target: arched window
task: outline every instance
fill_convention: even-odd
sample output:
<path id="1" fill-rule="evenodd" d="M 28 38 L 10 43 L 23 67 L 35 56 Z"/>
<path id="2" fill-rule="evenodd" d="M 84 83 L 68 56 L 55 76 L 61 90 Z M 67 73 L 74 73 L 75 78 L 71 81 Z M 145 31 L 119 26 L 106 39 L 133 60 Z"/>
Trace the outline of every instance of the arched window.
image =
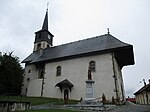
<path id="1" fill-rule="evenodd" d="M 41 43 L 37 44 L 37 50 L 40 50 L 41 48 Z"/>
<path id="2" fill-rule="evenodd" d="M 56 76 L 61 76 L 61 66 L 58 66 L 56 69 Z"/>
<path id="3" fill-rule="evenodd" d="M 30 80 L 29 76 L 27 79 L 28 83 Z"/>
<path id="4" fill-rule="evenodd" d="M 30 71 L 32 70 L 28 70 L 28 73 L 32 72 Z"/>
<path id="5" fill-rule="evenodd" d="M 95 61 L 90 61 L 89 66 L 92 72 L 95 71 L 96 71 L 96 65 Z"/>
<path id="6" fill-rule="evenodd" d="M 48 49 L 50 47 L 48 43 L 47 46 Z"/>

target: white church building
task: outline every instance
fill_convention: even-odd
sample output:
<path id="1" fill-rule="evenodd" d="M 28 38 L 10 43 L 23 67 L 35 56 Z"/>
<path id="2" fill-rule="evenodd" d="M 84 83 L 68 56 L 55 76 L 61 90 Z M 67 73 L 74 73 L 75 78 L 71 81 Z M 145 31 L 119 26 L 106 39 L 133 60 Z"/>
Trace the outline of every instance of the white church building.
<path id="1" fill-rule="evenodd" d="M 95 98 L 100 98 L 104 93 L 107 100 L 111 100 L 113 97 L 120 101 L 124 101 L 125 97 L 125 93 L 123 79 L 121 70 L 125 66 L 134 64 L 133 46 L 129 44 L 123 42 L 119 40 L 110 34 L 106 34 L 73 42 L 57 46 L 53 46 L 53 36 L 48 30 L 48 12 L 47 10 L 43 24 L 42 29 L 35 33 L 35 39 L 33 52 L 25 59 L 21 62 L 25 63 L 25 72 L 23 84 L 22 89 L 22 95 L 40 97 L 60 98 L 64 99 L 64 96 L 67 96 L 68 99 L 74 99 L 79 100 L 86 97 L 86 85 L 85 81 L 87 80 L 88 70 L 89 66 L 91 69 L 92 79 L 95 83 L 94 84 L 94 92 Z"/>

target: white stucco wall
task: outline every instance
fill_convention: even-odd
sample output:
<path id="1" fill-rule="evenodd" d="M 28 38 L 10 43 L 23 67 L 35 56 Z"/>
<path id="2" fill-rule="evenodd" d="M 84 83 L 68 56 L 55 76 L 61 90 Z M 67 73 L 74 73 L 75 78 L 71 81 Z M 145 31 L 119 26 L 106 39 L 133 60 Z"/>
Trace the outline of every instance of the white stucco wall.
<path id="1" fill-rule="evenodd" d="M 86 96 L 86 85 L 85 81 L 87 80 L 88 70 L 90 60 L 91 61 L 95 61 L 96 63 L 96 71 L 92 73 L 92 78 L 95 82 L 94 84 L 95 94 L 95 98 L 99 98 L 102 97 L 103 92 L 105 95 L 107 100 L 111 100 L 113 95 L 114 99 L 116 97 L 114 76 L 114 72 L 118 78 L 117 83 L 118 93 L 121 96 L 120 85 L 118 85 L 122 83 L 122 78 L 121 69 L 119 68 L 117 63 L 115 59 L 113 58 L 112 53 L 107 53 L 109 54 L 104 54 L 93 56 L 84 57 L 55 62 L 47 63 L 45 65 L 45 74 L 43 94 L 44 97 L 61 98 L 65 97 L 64 96 L 64 88 L 62 92 L 60 91 L 59 87 L 55 87 L 56 84 L 63 80 L 67 79 L 74 85 L 70 93 L 70 90 L 69 93 L 69 98 L 79 100 L 82 96 L 83 100 Z M 41 90 L 42 84 L 41 79 L 37 79 L 38 75 L 36 67 L 33 65 L 29 65 L 27 66 L 26 67 L 26 77 L 32 77 L 28 85 L 28 90 L 27 95 L 30 96 L 40 96 L 41 94 Z M 61 72 L 61 76 L 56 76 L 56 68 L 60 65 L 62 69 Z M 31 69 L 31 73 L 27 73 L 28 69 Z"/>
<path id="2" fill-rule="evenodd" d="M 68 79 L 74 86 L 72 89 L 72 90 L 69 95 L 71 96 L 68 96 L 72 99 L 79 99 L 82 97 L 84 100 L 86 93 L 86 84 L 85 82 L 87 79 L 88 72 L 89 62 L 93 60 L 94 61 L 96 62 L 96 71 L 94 72 L 92 72 L 92 77 L 95 82 L 94 85 L 95 93 L 95 97 L 97 98 L 101 97 L 103 93 L 106 95 L 107 99 L 111 99 L 113 95 L 115 97 L 116 97 L 116 93 L 114 91 L 115 87 L 113 75 L 114 74 L 112 64 L 112 54 L 101 54 L 103 55 L 92 56 L 80 58 L 78 58 L 62 61 L 50 63 L 46 64 L 45 71 L 45 83 L 44 96 L 49 97 L 63 98 L 63 92 L 61 93 L 60 89 L 57 87 L 55 87 L 56 84 L 61 81 L 65 79 Z M 57 66 L 61 66 L 62 68 L 62 72 L 61 76 L 56 77 L 56 70 Z"/>
<path id="3" fill-rule="evenodd" d="M 24 95 L 26 95 L 26 88 L 27 90 L 28 92 L 28 86 L 31 81 L 37 79 L 38 77 L 37 73 L 37 69 L 35 65 L 26 65 L 25 68 L 25 73 L 23 83 L 21 94 Z M 27 80 L 29 77 L 29 81 Z M 30 72 L 29 73 L 29 71 L 30 71 Z"/>
<path id="4" fill-rule="evenodd" d="M 51 45 L 46 42 L 46 41 L 42 41 L 42 42 L 35 43 L 34 46 L 33 51 L 36 51 L 37 49 L 38 44 L 40 43 L 41 45 L 42 50 L 43 49 L 47 48 L 47 44 L 48 45 L 50 46 Z"/>
<path id="5" fill-rule="evenodd" d="M 36 79 L 31 81 L 30 80 L 28 87 L 27 96 L 33 96 L 37 97 L 41 96 L 42 80 L 43 79 Z"/>

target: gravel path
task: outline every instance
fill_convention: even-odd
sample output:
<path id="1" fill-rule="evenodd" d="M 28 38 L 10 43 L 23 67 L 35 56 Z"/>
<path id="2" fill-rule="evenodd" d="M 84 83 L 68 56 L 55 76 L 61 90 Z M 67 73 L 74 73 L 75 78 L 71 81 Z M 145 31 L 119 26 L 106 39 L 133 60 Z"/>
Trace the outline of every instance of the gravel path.
<path id="1" fill-rule="evenodd" d="M 105 112 L 150 112 L 150 105 L 143 105 L 131 104 L 128 104 L 124 105 L 118 106 L 108 111 Z"/>
<path id="2" fill-rule="evenodd" d="M 124 105 L 117 106 L 112 109 L 105 111 L 101 111 L 102 112 L 150 112 L 150 105 L 139 105 L 128 102 Z M 33 111 L 35 108 L 35 110 L 38 109 L 48 109 L 52 108 L 63 109 L 69 109 L 67 108 L 63 105 L 55 106 L 57 105 L 41 105 L 37 106 L 32 106 Z M 76 108 L 72 108 L 71 110 L 78 110 L 79 112 L 81 111 Z M 91 110 L 92 111 L 86 111 L 88 112 L 101 112 L 99 111 L 95 111 Z M 87 110 L 83 110 L 85 111 Z"/>

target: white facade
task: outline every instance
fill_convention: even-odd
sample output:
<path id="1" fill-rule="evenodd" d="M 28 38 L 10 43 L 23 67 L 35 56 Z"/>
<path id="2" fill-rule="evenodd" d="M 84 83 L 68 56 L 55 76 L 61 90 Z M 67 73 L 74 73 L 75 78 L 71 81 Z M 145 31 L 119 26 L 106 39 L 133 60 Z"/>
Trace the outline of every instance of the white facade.
<path id="1" fill-rule="evenodd" d="M 69 90 L 69 99 L 74 99 L 79 100 L 82 96 L 83 100 L 86 96 L 86 84 L 85 82 L 87 79 L 89 64 L 89 62 L 94 61 L 95 61 L 95 64 L 96 70 L 92 72 L 92 79 L 95 81 L 94 86 L 95 98 L 99 98 L 102 97 L 103 92 L 105 95 L 107 100 L 112 100 L 112 96 L 116 99 L 124 100 L 124 91 L 122 75 L 121 70 L 115 59 L 113 55 L 113 53 L 108 53 L 106 54 L 102 54 L 84 57 L 69 59 L 61 61 L 53 62 L 46 63 L 44 69 L 44 79 L 45 80 L 41 79 L 38 78 L 38 69 L 34 64 L 28 65 L 26 65 L 25 70 L 24 86 L 22 88 L 22 93 L 23 95 L 32 96 L 41 96 L 42 86 L 42 80 L 43 80 L 43 97 L 60 98 L 64 98 L 64 90 L 67 89 Z M 56 84 L 66 79 L 69 81 L 74 85 L 71 89 L 71 91 L 67 88 L 63 87 L 62 92 L 61 91 L 59 87 L 55 87 Z M 61 65 L 61 76 L 56 76 L 56 68 Z M 27 79 L 29 78 L 30 80 Z"/>

